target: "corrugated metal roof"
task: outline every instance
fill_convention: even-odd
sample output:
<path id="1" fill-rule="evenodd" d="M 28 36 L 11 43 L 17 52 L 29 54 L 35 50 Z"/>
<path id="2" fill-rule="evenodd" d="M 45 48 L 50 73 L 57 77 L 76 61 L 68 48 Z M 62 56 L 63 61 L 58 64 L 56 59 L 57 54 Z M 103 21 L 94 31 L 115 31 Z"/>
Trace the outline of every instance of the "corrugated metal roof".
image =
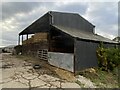
<path id="1" fill-rule="evenodd" d="M 45 32 L 43 31 L 48 32 L 49 30 L 49 28 L 50 24 L 61 25 L 67 27 L 71 28 L 70 27 L 77 29 L 82 29 L 83 31 L 92 32 L 93 32 L 93 28 L 95 28 L 95 26 L 91 23 L 78 14 L 76 13 L 70 13 L 62 12 L 50 11 L 48 12 L 34 22 L 23 30 L 23 31 L 20 32 L 19 35 L 30 34 L 32 34 L 40 32 Z"/>
<path id="2" fill-rule="evenodd" d="M 95 34 L 87 32 L 83 32 L 83 31 L 70 28 L 66 27 L 58 26 L 54 25 L 52 26 L 72 36 L 75 37 L 82 39 L 90 40 L 97 41 L 101 41 L 111 43 L 118 43 L 102 36 Z"/>

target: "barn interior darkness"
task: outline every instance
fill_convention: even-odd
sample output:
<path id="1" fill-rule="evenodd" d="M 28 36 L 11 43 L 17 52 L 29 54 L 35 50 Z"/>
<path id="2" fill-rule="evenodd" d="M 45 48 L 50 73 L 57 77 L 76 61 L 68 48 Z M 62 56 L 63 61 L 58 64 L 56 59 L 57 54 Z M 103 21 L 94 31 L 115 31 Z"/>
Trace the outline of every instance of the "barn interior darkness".
<path id="1" fill-rule="evenodd" d="M 55 28 L 52 28 L 52 30 L 50 30 L 50 37 L 49 48 L 50 46 L 49 51 L 54 52 L 68 53 L 74 53 L 74 38 L 73 38 L 69 35 L 66 34 Z"/>

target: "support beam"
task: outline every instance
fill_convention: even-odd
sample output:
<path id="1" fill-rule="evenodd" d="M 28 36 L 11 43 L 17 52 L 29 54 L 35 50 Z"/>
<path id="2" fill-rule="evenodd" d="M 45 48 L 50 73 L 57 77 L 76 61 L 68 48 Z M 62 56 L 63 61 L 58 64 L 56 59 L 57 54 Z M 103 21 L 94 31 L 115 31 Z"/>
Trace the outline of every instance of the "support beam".
<path id="1" fill-rule="evenodd" d="M 48 39 L 47 37 L 48 41 L 48 51 L 51 51 L 51 33 L 48 33 Z"/>
<path id="2" fill-rule="evenodd" d="M 27 33 L 26 38 L 28 41 L 28 35 Z"/>
<path id="3" fill-rule="evenodd" d="M 23 34 L 22 36 L 22 45 L 23 43 Z"/>
<path id="4" fill-rule="evenodd" d="M 18 37 L 18 45 L 20 45 L 20 34 Z"/>

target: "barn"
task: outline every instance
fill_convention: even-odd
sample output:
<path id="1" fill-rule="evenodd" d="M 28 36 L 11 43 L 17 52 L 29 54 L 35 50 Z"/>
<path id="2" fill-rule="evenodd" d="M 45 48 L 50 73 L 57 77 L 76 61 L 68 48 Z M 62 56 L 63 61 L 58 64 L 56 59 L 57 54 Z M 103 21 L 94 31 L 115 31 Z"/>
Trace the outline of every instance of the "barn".
<path id="1" fill-rule="evenodd" d="M 18 44 L 19 44 L 16 48 L 17 50 L 22 52 L 22 54 L 29 55 L 39 58 L 39 59 L 47 61 L 48 63 L 52 65 L 75 73 L 81 70 L 88 68 L 95 67 L 98 65 L 97 62 L 96 50 L 101 42 L 103 42 L 106 47 L 110 47 L 115 45 L 117 43 L 116 42 L 109 39 L 103 37 L 94 33 L 95 31 L 95 26 L 89 22 L 77 13 L 71 13 L 61 12 L 49 11 L 40 18 L 34 22 L 29 26 L 19 33 L 19 37 Z M 23 37 L 26 37 L 26 40 L 23 39 Z M 22 45 L 20 45 L 20 42 L 22 42 Z M 19 48 L 19 49 L 17 48 L 18 46 Z M 28 37 L 31 36 L 30 38 Z"/>

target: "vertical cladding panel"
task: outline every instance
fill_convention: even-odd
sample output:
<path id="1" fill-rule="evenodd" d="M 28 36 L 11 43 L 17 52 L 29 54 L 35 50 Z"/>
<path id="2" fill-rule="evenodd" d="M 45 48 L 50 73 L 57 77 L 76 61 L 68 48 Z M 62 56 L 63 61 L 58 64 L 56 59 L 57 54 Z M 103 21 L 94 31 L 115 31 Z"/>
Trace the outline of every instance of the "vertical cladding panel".
<path id="1" fill-rule="evenodd" d="M 96 51 L 98 44 L 93 42 L 81 41 L 76 40 L 75 45 L 76 50 L 75 51 L 75 71 L 79 71 L 83 69 L 85 69 L 91 67 L 95 67 L 99 64 L 97 64 L 97 60 Z"/>
<path id="2" fill-rule="evenodd" d="M 106 48 L 112 48 L 116 46 L 116 44 L 113 44 L 105 43 L 102 45 Z"/>
<path id="3" fill-rule="evenodd" d="M 69 71 L 74 72 L 74 67 L 73 69 L 74 66 L 73 57 L 74 59 L 73 55 L 74 56 L 73 54 L 63 53 L 49 52 L 48 53 L 48 61 L 51 65 L 64 69 Z"/>
<path id="4" fill-rule="evenodd" d="M 18 34 L 21 35 L 28 34 L 32 34 L 40 32 L 48 32 L 50 28 L 50 18 L 48 13 L 46 14 L 34 22 L 20 33 Z"/>
<path id="5" fill-rule="evenodd" d="M 74 28 L 74 29 L 81 30 L 89 32 L 93 32 L 94 26 L 86 20 L 77 14 L 65 13 L 60 13 L 54 12 L 52 13 L 53 17 L 53 25 L 57 25 L 65 27 Z"/>
<path id="6" fill-rule="evenodd" d="M 36 23 L 31 27 L 35 29 L 35 32 L 37 30 L 39 33 L 39 29 L 41 31 L 48 31 L 50 27 L 49 26 L 50 22 L 50 18 L 48 13 L 46 14 L 36 21 Z M 31 30 L 32 30 L 32 29 L 31 28 Z M 37 32 L 36 32 L 36 33 L 37 33 Z"/>

